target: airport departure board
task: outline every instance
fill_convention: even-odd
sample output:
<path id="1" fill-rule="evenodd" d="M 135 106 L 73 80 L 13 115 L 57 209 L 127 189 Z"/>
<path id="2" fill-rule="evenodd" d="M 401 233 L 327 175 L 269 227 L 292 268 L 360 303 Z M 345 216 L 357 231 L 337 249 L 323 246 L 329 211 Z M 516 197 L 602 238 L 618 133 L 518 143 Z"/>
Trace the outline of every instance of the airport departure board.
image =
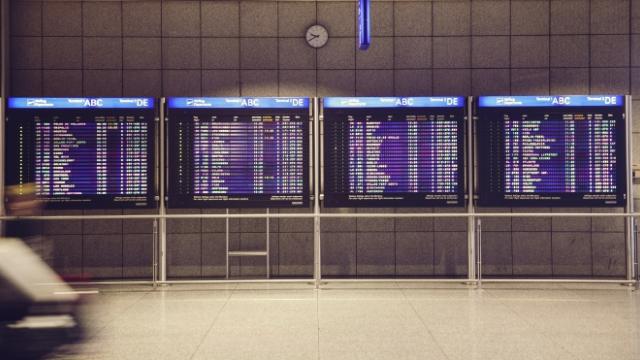
<path id="1" fill-rule="evenodd" d="M 47 208 L 127 208 L 150 207 L 155 205 L 154 142 L 156 107 L 153 98 L 9 98 L 7 102 L 6 135 L 6 185 L 15 185 L 20 195 L 26 195 L 27 184 L 34 184 L 37 197 L 42 200 Z"/>
<path id="2" fill-rule="evenodd" d="M 625 117 L 625 100 L 623 96 L 564 96 L 480 97 L 476 105 L 477 149 L 479 196 L 479 205 L 494 206 L 623 206 L 626 200 Z"/>
<path id="3" fill-rule="evenodd" d="M 323 149 L 324 169 L 324 207 L 410 206 L 464 206 L 464 150 L 466 105 L 464 97 L 420 97 L 406 98 L 388 97 L 382 98 L 361 97 L 357 98 L 323 98 L 323 115 L 324 137 Z"/>
<path id="4" fill-rule="evenodd" d="M 309 205 L 309 138 L 310 98 L 169 98 L 168 103 L 168 206 L 173 207 L 297 207 Z"/>

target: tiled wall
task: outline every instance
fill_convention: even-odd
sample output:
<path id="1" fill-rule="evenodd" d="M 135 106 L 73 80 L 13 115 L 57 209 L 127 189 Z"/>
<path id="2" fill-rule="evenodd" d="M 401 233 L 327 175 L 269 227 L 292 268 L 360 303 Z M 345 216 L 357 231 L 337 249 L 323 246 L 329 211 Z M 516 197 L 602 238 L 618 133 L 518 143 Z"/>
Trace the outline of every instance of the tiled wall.
<path id="1" fill-rule="evenodd" d="M 355 49 L 355 1 L 13 1 L 11 16 L 11 89 L 13 95 L 79 96 L 272 95 L 442 95 L 640 93 L 640 0 L 450 0 L 446 1 L 374 1 L 372 7 L 373 44 L 366 53 Z M 323 272 L 327 275 L 462 275 L 466 274 L 466 221 L 451 219 L 360 219 L 323 220 L 322 235 Z M 538 276 L 620 276 L 625 274 L 624 226 L 620 220 L 542 218 L 484 219 L 484 274 Z M 110 226 L 86 221 L 44 228 L 60 244 L 56 254 L 56 266 L 71 272 L 84 269 L 101 277 L 129 277 L 146 275 L 140 264 L 150 264 L 149 223 L 134 226 L 138 234 L 121 221 Z M 174 277 L 208 277 L 224 275 L 224 221 L 182 220 L 169 222 L 169 276 Z M 283 219 L 271 221 L 273 275 L 308 275 L 312 273 L 312 222 Z M 259 248 L 264 238 L 264 221 L 235 221 L 230 224 L 232 247 Z M 326 47 L 315 51 L 304 43 L 304 30 L 313 23 L 325 24 L 331 37 Z M 233 274 L 263 274 L 264 260 L 233 262 Z M 634 155 L 640 159 L 640 125 L 634 125 Z M 548 211 L 552 209 L 511 209 L 515 212 Z M 382 209 L 378 211 L 418 211 L 414 209 Z"/>

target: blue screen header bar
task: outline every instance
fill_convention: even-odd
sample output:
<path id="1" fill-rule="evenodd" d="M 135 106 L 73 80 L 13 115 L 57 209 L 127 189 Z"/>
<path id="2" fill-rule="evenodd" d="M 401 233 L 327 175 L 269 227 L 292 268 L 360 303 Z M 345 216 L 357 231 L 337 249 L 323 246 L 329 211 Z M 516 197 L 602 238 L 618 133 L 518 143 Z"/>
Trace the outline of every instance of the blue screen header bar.
<path id="1" fill-rule="evenodd" d="M 154 98 L 23 98 L 8 98 L 8 107 L 14 109 L 88 109 L 109 108 L 113 109 L 117 108 L 130 109 L 153 109 L 155 101 Z"/>
<path id="2" fill-rule="evenodd" d="M 218 98 L 191 98 L 182 97 L 178 98 L 168 98 L 168 108 L 183 109 L 208 108 L 249 109 L 255 108 L 270 109 L 291 109 L 308 108 L 310 103 L 310 99 L 305 97 L 297 98 L 291 98 L 277 97 L 273 98 L 265 97 L 240 97 Z"/>
<path id="3" fill-rule="evenodd" d="M 323 104 L 324 108 L 409 108 L 439 107 L 459 108 L 465 106 L 465 97 L 329 97 L 323 99 Z"/>
<path id="4" fill-rule="evenodd" d="M 569 106 L 578 107 L 607 106 L 620 107 L 624 106 L 624 96 L 616 95 L 605 95 L 561 96 L 483 96 L 479 97 L 479 107 L 567 107 Z"/>

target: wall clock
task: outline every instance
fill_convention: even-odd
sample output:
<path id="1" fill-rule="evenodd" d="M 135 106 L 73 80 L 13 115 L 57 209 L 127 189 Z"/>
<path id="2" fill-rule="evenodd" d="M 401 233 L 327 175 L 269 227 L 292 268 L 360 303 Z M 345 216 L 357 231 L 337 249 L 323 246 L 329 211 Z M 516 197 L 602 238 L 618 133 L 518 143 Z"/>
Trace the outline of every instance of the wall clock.
<path id="1" fill-rule="evenodd" d="M 323 47 L 327 43 L 329 36 L 327 29 L 324 26 L 317 24 L 311 26 L 307 29 L 305 37 L 308 45 L 314 48 L 319 48 Z"/>

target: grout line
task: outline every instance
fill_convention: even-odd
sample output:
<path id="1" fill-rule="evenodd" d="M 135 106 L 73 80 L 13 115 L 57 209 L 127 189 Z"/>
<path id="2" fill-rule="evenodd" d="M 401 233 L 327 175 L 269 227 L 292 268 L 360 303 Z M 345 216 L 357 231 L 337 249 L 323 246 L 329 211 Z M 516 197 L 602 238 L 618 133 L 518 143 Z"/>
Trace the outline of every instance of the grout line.
<path id="1" fill-rule="evenodd" d="M 208 336 L 214 328 L 214 326 L 217 321 L 229 302 L 231 298 L 237 289 L 239 284 L 238 283 L 232 290 L 228 290 L 229 294 L 226 299 L 225 302 L 216 315 L 211 324 L 209 328 L 202 337 L 200 342 L 189 358 L 190 360 L 194 358 L 198 351 L 202 346 Z"/>

